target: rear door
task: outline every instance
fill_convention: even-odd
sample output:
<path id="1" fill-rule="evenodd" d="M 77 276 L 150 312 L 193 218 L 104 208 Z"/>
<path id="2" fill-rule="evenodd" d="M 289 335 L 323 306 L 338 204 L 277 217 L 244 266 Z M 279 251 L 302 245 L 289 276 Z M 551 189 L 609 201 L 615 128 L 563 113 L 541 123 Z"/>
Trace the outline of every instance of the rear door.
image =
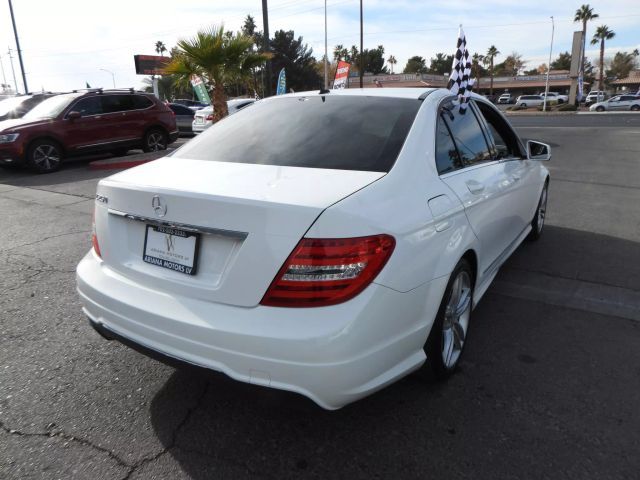
<path id="1" fill-rule="evenodd" d="M 449 103 L 444 105 L 439 114 L 437 132 L 440 144 L 436 146 L 436 157 L 441 178 L 457 195 L 464 207 L 468 219 L 483 248 L 483 253 L 480 257 L 480 271 L 483 272 L 491 266 L 518 236 L 521 224 L 517 207 L 512 200 L 513 182 L 505 168 L 505 164 L 496 158 L 490 147 L 490 143 L 473 108 L 468 108 L 465 114 L 461 113 L 459 107 Z"/>
<path id="2" fill-rule="evenodd" d="M 103 122 L 105 130 L 109 131 L 107 141 L 117 144 L 135 140 L 139 138 L 137 124 L 138 120 L 137 113 L 134 109 L 133 96 L 130 94 L 102 94 L 103 113 Z"/>

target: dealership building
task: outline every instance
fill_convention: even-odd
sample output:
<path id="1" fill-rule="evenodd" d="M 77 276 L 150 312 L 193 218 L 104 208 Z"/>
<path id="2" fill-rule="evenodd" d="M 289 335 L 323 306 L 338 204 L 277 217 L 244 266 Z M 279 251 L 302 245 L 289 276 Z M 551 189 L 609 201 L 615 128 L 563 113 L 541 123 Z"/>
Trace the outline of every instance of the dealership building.
<path id="1" fill-rule="evenodd" d="M 389 75 L 364 75 L 363 82 L 363 88 L 406 87 L 446 87 L 448 80 L 448 75 L 419 74 L 391 74 Z M 543 93 L 545 89 L 546 75 L 511 76 L 494 76 L 493 81 L 493 92 L 497 95 L 507 92 L 517 96 L 523 94 L 536 94 Z M 549 90 L 564 94 L 568 94 L 571 82 L 568 70 L 552 70 L 549 75 Z M 489 77 L 481 77 L 474 87 L 475 93 L 489 94 L 491 81 Z M 359 77 L 351 75 L 348 84 L 348 88 L 359 88 Z M 585 81 L 584 88 L 585 93 L 590 90 L 590 84 Z"/>

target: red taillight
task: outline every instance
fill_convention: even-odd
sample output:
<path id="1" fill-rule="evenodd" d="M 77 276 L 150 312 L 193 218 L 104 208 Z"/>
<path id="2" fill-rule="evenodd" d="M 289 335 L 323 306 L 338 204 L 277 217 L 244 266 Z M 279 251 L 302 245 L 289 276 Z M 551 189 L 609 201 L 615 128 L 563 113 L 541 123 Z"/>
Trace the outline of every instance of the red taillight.
<path id="1" fill-rule="evenodd" d="M 96 254 L 101 258 L 101 253 L 97 236 L 95 222 L 95 211 L 93 216 L 92 223 L 92 236 L 91 234 L 92 245 Z"/>
<path id="2" fill-rule="evenodd" d="M 212 114 L 208 114 L 210 115 L 207 115 L 205 119 L 207 120 L 205 121 L 212 121 L 214 120 L 214 116 Z"/>
<path id="3" fill-rule="evenodd" d="M 395 238 L 382 234 L 373 236 L 339 239 L 302 239 L 285 262 L 262 299 L 261 304 L 267 306 L 292 307 L 303 307 L 326 306 L 344 302 L 356 296 L 371 283 L 387 262 L 395 246 Z"/>

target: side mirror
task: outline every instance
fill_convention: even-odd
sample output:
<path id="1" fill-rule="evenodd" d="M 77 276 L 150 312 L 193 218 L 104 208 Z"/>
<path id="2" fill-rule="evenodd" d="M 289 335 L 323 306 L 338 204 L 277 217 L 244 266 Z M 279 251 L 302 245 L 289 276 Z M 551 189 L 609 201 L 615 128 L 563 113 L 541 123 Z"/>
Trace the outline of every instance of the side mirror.
<path id="1" fill-rule="evenodd" d="M 531 160 L 544 161 L 549 161 L 551 158 L 551 149 L 549 145 L 537 141 L 529 140 L 526 143 L 527 155 L 527 159 Z"/>
<path id="2" fill-rule="evenodd" d="M 81 118 L 82 116 L 80 112 L 76 111 L 72 111 L 67 114 L 67 118 L 71 120 L 75 120 Z"/>

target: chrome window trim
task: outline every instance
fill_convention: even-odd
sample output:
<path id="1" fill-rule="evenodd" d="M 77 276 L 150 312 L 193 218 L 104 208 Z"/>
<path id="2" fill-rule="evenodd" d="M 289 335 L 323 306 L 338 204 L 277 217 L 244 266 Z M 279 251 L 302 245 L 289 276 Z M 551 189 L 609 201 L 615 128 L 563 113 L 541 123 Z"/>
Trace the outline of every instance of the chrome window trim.
<path id="1" fill-rule="evenodd" d="M 243 240 L 248 236 L 248 233 L 244 232 L 192 225 L 146 217 L 132 214 L 109 208 L 107 213 L 131 220 L 142 222 L 146 224 L 171 228 L 197 233 L 235 238 Z"/>

